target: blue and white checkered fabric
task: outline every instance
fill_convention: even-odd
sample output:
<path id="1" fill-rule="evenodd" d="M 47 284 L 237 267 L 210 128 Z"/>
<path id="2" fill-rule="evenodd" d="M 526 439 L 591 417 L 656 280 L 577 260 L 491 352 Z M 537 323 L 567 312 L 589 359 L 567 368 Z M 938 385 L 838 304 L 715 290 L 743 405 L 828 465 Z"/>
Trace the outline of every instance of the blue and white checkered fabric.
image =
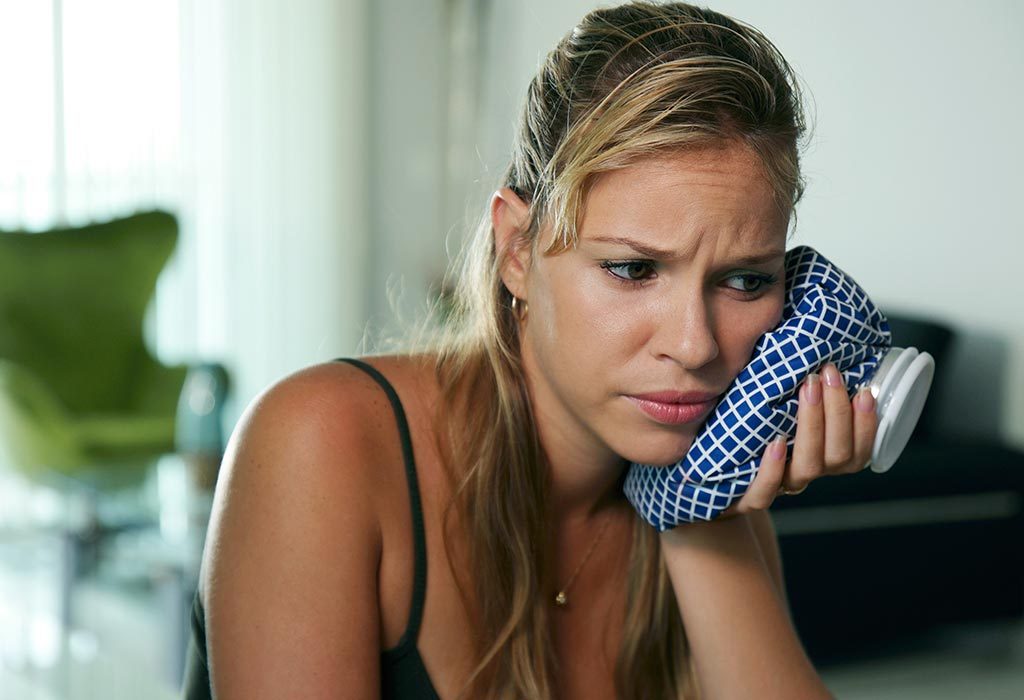
<path id="1" fill-rule="evenodd" d="M 669 466 L 631 464 L 623 491 L 639 514 L 660 532 L 687 522 L 712 520 L 744 494 L 754 478 L 766 446 L 780 432 L 788 436 L 787 455 L 792 455 L 798 405 L 797 389 L 805 377 L 830 361 L 843 373 L 849 395 L 853 395 L 861 383 L 869 381 L 892 344 L 888 321 L 854 280 L 809 246 L 798 246 L 785 253 L 786 294 L 782 324 L 757 340 L 751 360 L 730 387 L 681 461 Z"/>

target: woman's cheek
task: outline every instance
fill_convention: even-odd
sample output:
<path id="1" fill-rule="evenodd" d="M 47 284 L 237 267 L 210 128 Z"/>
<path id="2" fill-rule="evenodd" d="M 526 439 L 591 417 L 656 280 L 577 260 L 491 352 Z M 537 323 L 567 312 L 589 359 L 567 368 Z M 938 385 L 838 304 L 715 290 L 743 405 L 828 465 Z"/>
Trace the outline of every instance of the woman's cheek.
<path id="1" fill-rule="evenodd" d="M 578 320 L 595 328 L 610 332 L 624 325 L 629 314 L 639 313 L 638 304 L 639 300 L 628 292 L 621 289 L 612 281 L 598 278 L 589 280 L 587 284 L 581 284 L 578 288 L 579 297 L 576 303 L 576 308 L 585 312 L 577 315 Z M 601 272 L 602 276 L 607 276 L 608 273 Z"/>
<path id="2" fill-rule="evenodd" d="M 726 323 L 720 330 L 720 337 L 724 339 L 723 343 L 725 351 L 728 355 L 728 363 L 734 377 L 751 361 L 757 344 L 763 335 L 774 329 L 781 323 L 782 309 L 782 302 L 780 298 L 777 305 L 771 305 L 746 323 Z"/>

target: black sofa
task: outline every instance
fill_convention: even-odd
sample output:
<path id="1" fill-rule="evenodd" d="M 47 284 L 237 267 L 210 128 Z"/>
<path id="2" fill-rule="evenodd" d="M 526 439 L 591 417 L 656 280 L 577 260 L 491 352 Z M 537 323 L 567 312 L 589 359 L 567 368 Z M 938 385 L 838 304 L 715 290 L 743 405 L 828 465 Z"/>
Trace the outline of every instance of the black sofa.
<path id="1" fill-rule="evenodd" d="M 797 630 L 812 661 L 818 666 L 886 654 L 912 646 L 944 624 L 1019 619 L 1024 615 L 1024 453 L 992 438 L 956 434 L 940 427 L 937 418 L 948 395 L 949 360 L 958 336 L 949 326 L 932 320 L 888 313 L 895 347 L 912 346 L 932 354 L 937 364 L 932 388 L 915 431 L 895 466 L 882 475 L 871 471 L 816 480 L 800 495 L 779 497 L 770 509 L 778 534 L 789 603 Z"/>

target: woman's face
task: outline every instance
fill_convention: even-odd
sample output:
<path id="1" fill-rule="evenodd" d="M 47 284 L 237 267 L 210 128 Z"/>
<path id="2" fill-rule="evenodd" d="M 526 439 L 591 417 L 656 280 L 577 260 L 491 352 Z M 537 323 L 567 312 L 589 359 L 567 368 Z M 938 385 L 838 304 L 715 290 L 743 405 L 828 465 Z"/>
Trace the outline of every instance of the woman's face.
<path id="1" fill-rule="evenodd" d="M 730 383 L 748 363 L 757 339 L 780 323 L 784 296 L 784 257 L 788 215 L 779 211 L 759 158 L 743 146 L 732 145 L 652 159 L 597 177 L 587 198 L 577 246 L 548 257 L 542 253 L 553 238 L 550 228 L 542 229 L 537 255 L 523 277 L 528 310 L 523 326 L 523 357 L 535 410 L 544 433 L 557 434 L 579 449 L 611 452 L 627 460 L 650 464 L 671 464 L 682 457 Z M 708 392 L 717 396 L 689 423 L 682 411 L 636 400 L 635 396 L 661 392 Z"/>

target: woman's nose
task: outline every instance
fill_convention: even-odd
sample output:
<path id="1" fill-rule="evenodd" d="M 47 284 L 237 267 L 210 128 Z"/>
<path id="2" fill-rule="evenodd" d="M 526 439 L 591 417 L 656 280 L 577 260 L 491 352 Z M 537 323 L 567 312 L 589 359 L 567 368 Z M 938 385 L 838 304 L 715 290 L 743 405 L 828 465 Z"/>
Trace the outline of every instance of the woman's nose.
<path id="1" fill-rule="evenodd" d="M 719 348 L 715 335 L 712 315 L 701 294 L 695 293 L 665 305 L 655 322 L 656 326 L 652 339 L 653 349 L 657 356 L 672 359 L 687 369 L 694 369 L 704 366 L 718 356 Z"/>

